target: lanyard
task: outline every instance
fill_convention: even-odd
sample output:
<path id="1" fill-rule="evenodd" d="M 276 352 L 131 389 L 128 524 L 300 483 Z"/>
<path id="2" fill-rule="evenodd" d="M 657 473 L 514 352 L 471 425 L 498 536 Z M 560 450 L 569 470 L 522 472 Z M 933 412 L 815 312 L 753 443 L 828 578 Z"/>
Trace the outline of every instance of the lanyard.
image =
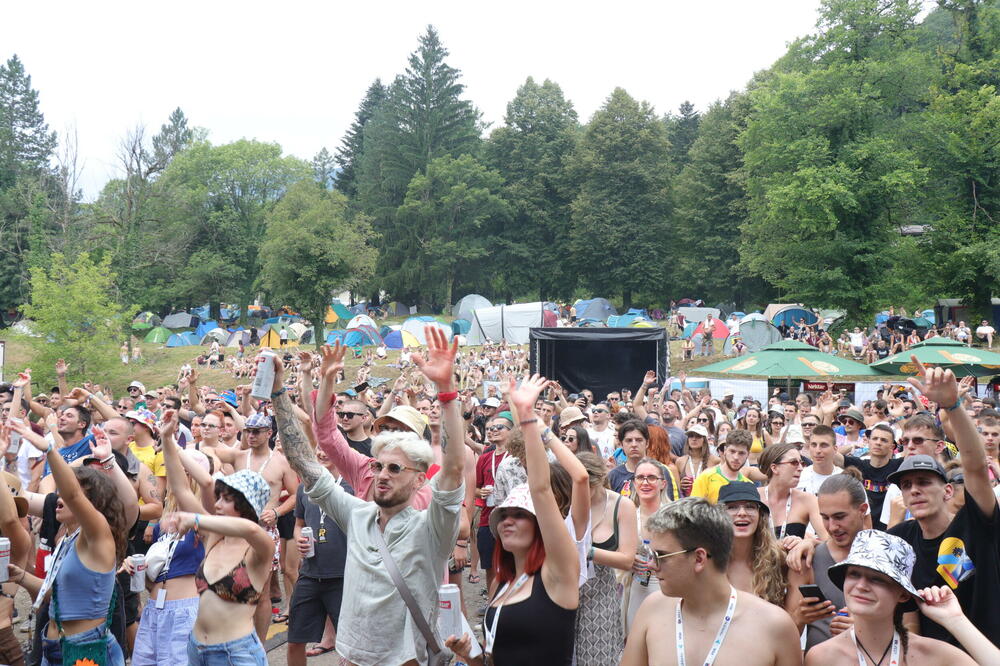
<path id="1" fill-rule="evenodd" d="M 898 633 L 894 631 L 891 646 L 891 652 L 889 666 L 899 666 L 900 646 L 900 637 Z M 859 666 L 867 666 L 865 655 L 859 647 L 854 627 L 852 626 L 850 630 L 851 639 L 854 643 L 859 662 Z M 881 660 L 874 665 L 881 666 L 882 660 Z M 883 654 L 882 659 L 885 658 L 885 654 Z"/>
<path id="2" fill-rule="evenodd" d="M 721 648 L 732 621 L 736 607 L 737 597 L 736 589 L 731 585 L 731 594 L 724 618 L 709 652 L 703 661 L 704 666 L 712 666 Z M 686 666 L 686 659 L 684 641 L 684 635 L 682 611 L 682 600 L 678 600 L 676 607 L 676 638 L 677 660 L 678 666 Z"/>
<path id="3" fill-rule="evenodd" d="M 496 463 L 497 451 L 494 449 L 491 456 L 491 482 L 495 484 L 496 478 Z M 506 455 L 505 451 L 501 456 L 501 463 Z"/>
<path id="4" fill-rule="evenodd" d="M 77 538 L 80 532 L 80 528 L 77 528 L 72 534 L 64 536 L 60 541 L 52 557 L 51 566 L 47 571 L 33 606 L 36 611 L 39 608 L 50 588 L 54 585 L 57 574 L 70 548 L 74 547 Z"/>
<path id="5" fill-rule="evenodd" d="M 170 542 L 163 566 L 160 573 L 157 577 L 157 581 L 162 578 L 165 584 L 167 574 L 168 574 L 174 553 L 179 543 L 183 537 L 179 538 L 177 535 L 167 534 L 169 535 L 161 536 L 161 540 L 170 539 Z"/>
<path id="6" fill-rule="evenodd" d="M 484 621 L 485 643 L 486 641 L 485 653 L 491 655 L 493 650 L 500 613 L 504 603 L 502 600 L 495 609 L 493 620 L 490 626 L 486 626 Z M 528 581 L 529 576 L 523 573 L 515 582 L 507 598 L 516 594 L 519 590 Z M 512 587 L 509 582 L 502 587 L 494 598 L 499 599 L 503 599 L 508 587 Z"/>
<path id="7" fill-rule="evenodd" d="M 785 511 L 785 517 L 780 529 L 779 541 L 784 539 L 789 518 L 790 510 L 792 503 L 793 489 L 789 489 L 789 495 L 786 502 Z M 765 501 L 769 496 L 768 488 L 765 487 Z M 769 516 L 769 521 L 773 529 L 773 519 Z"/>

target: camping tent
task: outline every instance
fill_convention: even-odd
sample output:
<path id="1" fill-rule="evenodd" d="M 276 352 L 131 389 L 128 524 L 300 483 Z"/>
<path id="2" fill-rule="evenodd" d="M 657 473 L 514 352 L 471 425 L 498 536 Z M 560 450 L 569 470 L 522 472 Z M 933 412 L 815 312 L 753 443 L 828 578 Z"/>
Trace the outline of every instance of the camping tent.
<path id="1" fill-rule="evenodd" d="M 203 337 L 211 331 L 219 327 L 217 322 L 213 320 L 206 321 L 202 321 L 196 328 L 195 333 L 199 338 Z"/>
<path id="2" fill-rule="evenodd" d="M 649 319 L 649 315 L 645 309 L 631 308 L 624 314 L 629 315 L 636 315 L 645 319 Z"/>
<path id="3" fill-rule="evenodd" d="M 368 306 L 367 302 L 362 302 L 348 308 L 352 314 L 366 314 L 368 310 Z"/>
<path id="4" fill-rule="evenodd" d="M 815 325 L 819 320 L 816 314 L 807 309 L 801 304 L 769 304 L 763 313 L 765 318 L 776 326 L 780 326 L 785 325 L 790 327 L 796 325 L 800 320 L 804 320 L 807 325 Z"/>
<path id="5" fill-rule="evenodd" d="M 281 347 L 280 331 L 281 329 L 280 325 L 273 325 L 261 336 L 260 347 L 268 347 L 276 349 Z M 297 346 L 299 343 L 297 338 L 293 337 L 293 331 L 289 330 L 288 339 L 285 346 Z"/>
<path id="6" fill-rule="evenodd" d="M 350 319 L 350 320 L 346 325 L 346 329 L 357 328 L 363 325 L 371 326 L 377 330 L 378 327 L 376 323 L 371 317 L 366 314 L 359 314 Z"/>
<path id="7" fill-rule="evenodd" d="M 249 344 L 250 332 L 245 330 L 231 332 L 225 344 L 226 347 L 233 348 L 239 347 L 240 342 L 242 341 L 244 345 Z"/>
<path id="8" fill-rule="evenodd" d="M 437 321 L 433 317 L 425 316 L 421 317 L 411 317 L 406 320 L 401 327 L 401 331 L 409 333 L 414 338 L 422 345 L 426 344 L 425 326 L 438 327 L 450 341 L 454 333 L 451 326 Z"/>
<path id="9" fill-rule="evenodd" d="M 453 308 L 452 312 L 455 318 L 460 319 L 465 319 L 471 322 L 476 309 L 493 307 L 491 302 L 484 297 L 477 294 L 468 294 L 460 299 Z"/>
<path id="10" fill-rule="evenodd" d="M 327 331 L 326 338 L 326 343 L 332 345 L 336 342 L 339 341 L 343 342 L 344 338 L 346 335 L 347 331 L 343 329 L 336 329 Z"/>
<path id="11" fill-rule="evenodd" d="M 726 339 L 731 332 L 724 322 L 720 319 L 713 318 L 713 324 L 712 337 L 715 339 Z M 705 328 L 706 319 L 700 322 L 699 322 L 694 330 L 693 335 L 700 335 L 704 336 L 707 332 Z"/>
<path id="12" fill-rule="evenodd" d="M 716 308 L 700 307 L 681 307 L 677 309 L 677 313 L 684 317 L 685 323 L 690 322 L 698 323 L 705 319 L 710 312 L 715 319 L 720 319 L 721 315 L 720 311 Z"/>
<path id="13" fill-rule="evenodd" d="M 454 335 L 464 335 L 468 333 L 471 328 L 471 321 L 464 319 L 456 319 L 450 324 Z"/>
<path id="14" fill-rule="evenodd" d="M 224 329 L 217 327 L 210 330 L 201 337 L 200 344 L 205 345 L 211 344 L 214 341 L 219 342 L 221 345 L 228 341 L 230 333 Z"/>
<path id="15" fill-rule="evenodd" d="M 407 317 L 410 313 L 410 308 L 399 301 L 394 301 L 389 303 L 385 306 L 386 312 L 388 317 Z"/>
<path id="16" fill-rule="evenodd" d="M 294 332 L 295 336 L 300 339 L 305 332 L 309 330 L 307 326 L 300 322 L 294 322 L 289 325 L 290 332 Z"/>
<path id="17" fill-rule="evenodd" d="M 365 328 L 349 328 L 346 332 L 342 344 L 349 347 L 364 346 L 371 346 L 378 345 L 380 341 L 376 330 Z"/>
<path id="18" fill-rule="evenodd" d="M 340 322 L 341 323 L 349 321 L 354 315 L 350 310 L 337 300 L 333 300 L 327 311 L 325 319 L 325 323 L 331 324 Z"/>
<path id="19" fill-rule="evenodd" d="M 647 321 L 647 319 L 642 315 L 631 312 L 621 315 L 612 315 L 607 320 L 607 326 L 613 328 L 619 328 L 632 327 L 636 322 Z"/>
<path id="20" fill-rule="evenodd" d="M 303 331 L 299 337 L 299 344 L 310 344 L 314 342 L 315 328 L 308 328 Z"/>
<path id="21" fill-rule="evenodd" d="M 740 338 L 746 346 L 748 352 L 753 353 L 766 346 L 781 341 L 781 335 L 777 328 L 758 313 L 753 313 L 744 317 L 726 340 L 723 347 L 723 354 L 732 355 L 732 346 L 736 339 Z"/>
<path id="22" fill-rule="evenodd" d="M 161 325 L 161 319 L 156 315 L 150 311 L 146 311 L 135 317 L 132 322 L 132 328 L 138 330 L 149 329 Z"/>
<path id="23" fill-rule="evenodd" d="M 177 312 L 169 315 L 163 319 L 162 326 L 173 330 L 187 328 L 194 328 L 198 326 L 199 318 L 186 312 Z"/>
<path id="24" fill-rule="evenodd" d="M 400 330 L 396 330 L 388 333 L 384 339 L 385 345 L 390 349 L 401 349 L 405 346 L 414 347 L 420 346 L 420 342 L 413 335 L 408 332 Z"/>
<path id="25" fill-rule="evenodd" d="M 554 319 L 554 313 L 544 310 L 542 302 L 521 304 L 502 305 L 479 309 L 475 311 L 467 338 L 470 345 L 482 345 L 488 340 L 497 341 L 504 340 L 515 345 L 528 343 L 530 327 L 542 327 L 545 323 L 545 311 L 549 314 L 551 319 Z"/>
<path id="26" fill-rule="evenodd" d="M 577 319 L 596 319 L 606 322 L 611 315 L 617 314 L 617 310 L 607 299 L 601 298 L 594 298 L 586 300 L 578 300 L 574 305 Z"/>
<path id="27" fill-rule="evenodd" d="M 193 332 L 190 331 L 171 335 L 166 343 L 166 347 L 177 347 L 198 345 L 200 342 L 200 338 Z"/>
<path id="28" fill-rule="evenodd" d="M 148 343 L 161 344 L 166 343 L 169 339 L 171 335 L 171 331 L 169 329 L 159 326 L 152 329 L 145 336 L 144 341 Z"/>

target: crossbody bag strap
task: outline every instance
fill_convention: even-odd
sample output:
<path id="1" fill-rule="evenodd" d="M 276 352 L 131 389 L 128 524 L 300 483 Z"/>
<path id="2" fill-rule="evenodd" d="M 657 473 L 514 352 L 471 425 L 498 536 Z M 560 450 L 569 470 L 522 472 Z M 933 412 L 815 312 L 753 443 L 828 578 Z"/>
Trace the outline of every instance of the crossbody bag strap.
<path id="1" fill-rule="evenodd" d="M 427 642 L 429 650 L 433 653 L 441 652 L 435 635 L 419 607 L 408 586 L 404 580 L 389 551 L 380 528 L 376 523 L 374 530 L 379 551 L 388 572 L 410 612 L 419 630 Z"/>

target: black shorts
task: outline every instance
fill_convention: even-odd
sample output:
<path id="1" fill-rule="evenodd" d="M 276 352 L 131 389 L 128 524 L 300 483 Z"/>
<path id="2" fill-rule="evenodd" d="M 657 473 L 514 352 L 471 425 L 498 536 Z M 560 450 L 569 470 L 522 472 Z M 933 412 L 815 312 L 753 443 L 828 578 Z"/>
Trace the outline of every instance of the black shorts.
<path id="1" fill-rule="evenodd" d="M 284 540 L 293 539 L 294 537 L 295 518 L 294 511 L 290 512 L 277 518 L 276 525 L 280 538 Z"/>
<path id="2" fill-rule="evenodd" d="M 140 620 L 139 608 L 140 598 L 140 593 L 131 591 L 131 576 L 124 572 L 116 575 L 117 581 L 123 592 L 122 608 L 124 612 L 124 624 L 126 627 Z"/>
<path id="3" fill-rule="evenodd" d="M 330 618 L 335 628 L 338 624 L 341 604 L 343 596 L 343 578 L 316 579 L 301 575 L 296 582 L 289 607 L 289 621 L 287 639 L 288 643 L 305 643 L 322 641 L 326 618 Z"/>
<path id="4" fill-rule="evenodd" d="M 495 538 L 490 530 L 489 526 L 480 526 L 477 532 L 477 548 L 479 553 L 480 565 L 484 570 L 488 570 L 492 567 L 493 559 L 493 553 L 495 545 Z"/>

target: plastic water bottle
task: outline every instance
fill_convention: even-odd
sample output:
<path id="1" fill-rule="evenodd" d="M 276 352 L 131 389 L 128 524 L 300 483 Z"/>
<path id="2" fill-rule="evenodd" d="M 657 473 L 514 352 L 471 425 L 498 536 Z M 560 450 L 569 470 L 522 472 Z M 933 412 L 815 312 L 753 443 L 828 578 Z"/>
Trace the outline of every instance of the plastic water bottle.
<path id="1" fill-rule="evenodd" d="M 274 367 L 272 359 L 276 356 L 273 352 L 265 350 L 260 353 L 256 360 L 256 374 L 251 389 L 251 396 L 260 400 L 270 400 L 273 387 L 274 372 Z"/>
<path id="2" fill-rule="evenodd" d="M 640 548 L 639 553 L 646 561 L 647 565 L 643 572 L 637 575 L 638 581 L 640 585 L 645 587 L 649 585 L 652 572 L 652 563 L 655 559 L 655 555 L 651 548 L 649 540 L 644 539 Z"/>

